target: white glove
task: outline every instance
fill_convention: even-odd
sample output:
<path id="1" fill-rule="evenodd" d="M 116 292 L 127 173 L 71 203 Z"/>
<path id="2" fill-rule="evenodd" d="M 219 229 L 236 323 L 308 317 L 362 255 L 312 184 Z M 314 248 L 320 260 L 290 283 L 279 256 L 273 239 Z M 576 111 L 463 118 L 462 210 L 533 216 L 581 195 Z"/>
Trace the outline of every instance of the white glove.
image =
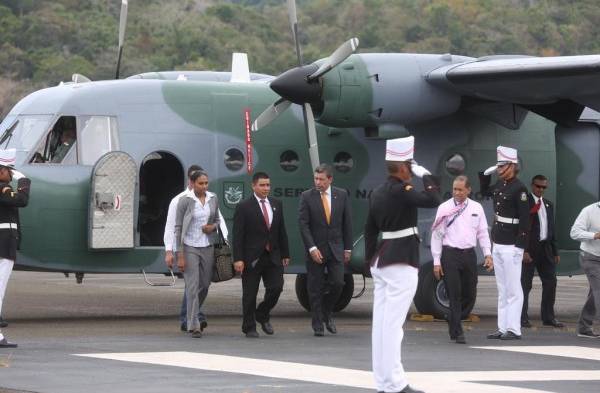
<path id="1" fill-rule="evenodd" d="M 497 166 L 495 165 L 490 167 L 483 172 L 485 176 L 490 175 L 497 171 Z"/>
<path id="2" fill-rule="evenodd" d="M 11 170 L 13 179 L 18 180 L 22 179 L 20 178 L 25 178 L 26 176 L 22 173 L 14 169 Z"/>
<path id="3" fill-rule="evenodd" d="M 426 175 L 431 175 L 431 173 L 425 168 L 417 164 L 417 162 L 413 160 L 411 163 L 411 169 L 414 175 L 420 178 L 421 178 Z"/>

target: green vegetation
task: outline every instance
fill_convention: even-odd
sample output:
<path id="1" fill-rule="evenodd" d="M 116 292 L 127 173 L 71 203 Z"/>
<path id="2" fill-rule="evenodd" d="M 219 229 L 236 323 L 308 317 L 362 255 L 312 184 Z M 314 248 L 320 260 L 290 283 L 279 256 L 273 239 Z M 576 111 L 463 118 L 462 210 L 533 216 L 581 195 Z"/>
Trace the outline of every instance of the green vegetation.
<path id="1" fill-rule="evenodd" d="M 494 54 L 563 55 L 599 53 L 600 9 L 595 0 L 297 0 L 301 42 L 306 63 L 325 56 L 353 35 L 360 38 L 360 52 L 392 52 L 451 53 L 475 56 Z M 232 51 L 248 52 L 251 70 L 275 75 L 295 65 L 295 56 L 284 0 L 129 0 L 129 16 L 121 74 L 125 76 L 143 72 L 174 69 L 228 70 Z M 26 94 L 41 87 L 54 85 L 77 72 L 96 80 L 114 78 L 120 0 L 0 0 L 0 116 L 4 115 L 16 101 Z"/>

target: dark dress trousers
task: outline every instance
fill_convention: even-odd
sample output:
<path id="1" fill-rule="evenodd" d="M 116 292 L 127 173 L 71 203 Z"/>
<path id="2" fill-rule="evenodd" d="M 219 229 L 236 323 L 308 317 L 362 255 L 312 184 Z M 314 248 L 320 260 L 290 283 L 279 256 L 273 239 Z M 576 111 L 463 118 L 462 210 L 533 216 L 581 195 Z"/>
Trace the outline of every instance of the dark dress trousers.
<path id="1" fill-rule="evenodd" d="M 272 209 L 272 221 L 269 229 L 266 225 L 262 211 L 254 194 L 238 204 L 234 213 L 233 236 L 233 255 L 234 261 L 244 261 L 244 270 L 242 274 L 242 295 L 243 317 L 242 331 L 245 333 L 256 330 L 256 322 L 268 322 L 270 318 L 270 312 L 276 304 L 283 289 L 283 271 L 282 258 L 289 258 L 289 249 L 283 214 L 282 204 L 279 200 L 269 197 L 267 198 Z M 265 295 L 263 300 L 256 308 L 256 299 L 261 278 L 265 289 Z"/>
<path id="2" fill-rule="evenodd" d="M 309 300 L 312 313 L 312 327 L 316 330 L 323 330 L 323 321 L 329 319 L 344 286 L 344 250 L 352 250 L 352 235 L 351 210 L 349 196 L 345 190 L 331 186 L 330 222 L 328 225 L 320 192 L 314 188 L 302 193 L 299 206 L 299 226 L 306 253 L 306 264 Z M 323 264 L 318 264 L 312 260 L 308 250 L 313 247 L 317 247 L 323 256 Z"/>
<path id="3" fill-rule="evenodd" d="M 407 264 L 419 268 L 419 246 L 420 240 L 417 234 L 400 238 L 383 240 L 378 244 L 377 240 L 379 232 L 392 232 L 410 228 L 417 226 L 418 216 L 418 207 L 431 208 L 436 207 L 441 203 L 440 188 L 440 182 L 437 177 L 430 175 L 423 176 L 424 191 L 420 192 L 414 189 L 413 185 L 402 181 L 394 177 L 389 177 L 387 181 L 372 191 L 369 201 L 369 211 L 365 227 L 365 263 L 372 266 L 377 258 L 379 267 L 401 263 Z"/>
<path id="4" fill-rule="evenodd" d="M 540 222 L 537 212 L 530 214 L 530 228 L 526 250 L 532 259 L 532 263 L 523 263 L 522 268 L 521 282 L 523 290 L 524 298 L 521 320 L 528 321 L 528 296 L 532 286 L 533 275 L 536 269 L 542 283 L 541 317 L 543 322 L 550 322 L 555 319 L 554 308 L 557 282 L 555 258 L 558 254 L 555 241 L 554 218 L 553 203 L 544 198 L 542 199 L 546 211 L 547 231 L 547 236 L 545 240 L 540 241 Z M 534 208 L 535 202 L 533 196 L 529 193 L 529 204 L 530 208 Z"/>

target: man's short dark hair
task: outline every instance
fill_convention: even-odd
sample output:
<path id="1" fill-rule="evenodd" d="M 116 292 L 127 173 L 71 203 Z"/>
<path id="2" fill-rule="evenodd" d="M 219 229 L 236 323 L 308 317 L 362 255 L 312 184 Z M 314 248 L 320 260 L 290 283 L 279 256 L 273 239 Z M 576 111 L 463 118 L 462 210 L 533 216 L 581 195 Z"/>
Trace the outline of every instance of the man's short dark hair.
<path id="1" fill-rule="evenodd" d="M 537 174 L 539 175 L 535 175 L 532 179 L 531 184 L 535 184 L 533 183 L 537 180 L 542 181 L 546 181 L 548 180 L 547 177 L 541 174 Z"/>
<path id="2" fill-rule="evenodd" d="M 188 168 L 187 173 L 188 178 L 191 179 L 191 175 L 196 171 L 202 171 L 203 169 L 201 166 L 197 165 L 193 164 L 195 165 L 192 165 Z"/>
<path id="3" fill-rule="evenodd" d="M 193 182 L 195 182 L 198 178 L 202 176 L 206 176 L 208 179 L 208 175 L 205 171 L 201 170 L 195 170 L 197 171 L 192 172 L 190 176 L 190 180 Z"/>
<path id="4" fill-rule="evenodd" d="M 315 168 L 314 172 L 317 173 L 324 173 L 328 178 L 332 178 L 333 177 L 333 173 L 332 168 L 330 165 L 326 164 L 321 164 Z"/>
<path id="5" fill-rule="evenodd" d="M 255 184 L 261 179 L 270 179 L 269 175 L 265 172 L 255 172 L 252 178 L 252 183 Z"/>
<path id="6" fill-rule="evenodd" d="M 453 180 L 456 181 L 464 182 L 466 188 L 471 188 L 471 186 L 469 178 L 465 175 L 459 175 Z"/>

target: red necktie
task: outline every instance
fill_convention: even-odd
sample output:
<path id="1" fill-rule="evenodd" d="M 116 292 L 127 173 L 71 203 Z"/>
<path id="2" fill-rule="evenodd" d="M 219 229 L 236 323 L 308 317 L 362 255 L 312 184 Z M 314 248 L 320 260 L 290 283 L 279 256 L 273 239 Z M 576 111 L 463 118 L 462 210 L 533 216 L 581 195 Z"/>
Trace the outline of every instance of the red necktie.
<path id="1" fill-rule="evenodd" d="M 260 201 L 261 203 L 261 207 L 264 220 L 268 230 L 270 230 L 270 225 L 268 213 L 266 207 L 265 199 L 261 199 Z M 270 251 L 270 245 L 268 241 L 265 247 L 267 251 Z"/>
<path id="2" fill-rule="evenodd" d="M 541 207 L 541 198 L 540 198 L 535 205 L 531 208 L 530 213 L 531 214 L 537 214 L 539 210 Z"/>

